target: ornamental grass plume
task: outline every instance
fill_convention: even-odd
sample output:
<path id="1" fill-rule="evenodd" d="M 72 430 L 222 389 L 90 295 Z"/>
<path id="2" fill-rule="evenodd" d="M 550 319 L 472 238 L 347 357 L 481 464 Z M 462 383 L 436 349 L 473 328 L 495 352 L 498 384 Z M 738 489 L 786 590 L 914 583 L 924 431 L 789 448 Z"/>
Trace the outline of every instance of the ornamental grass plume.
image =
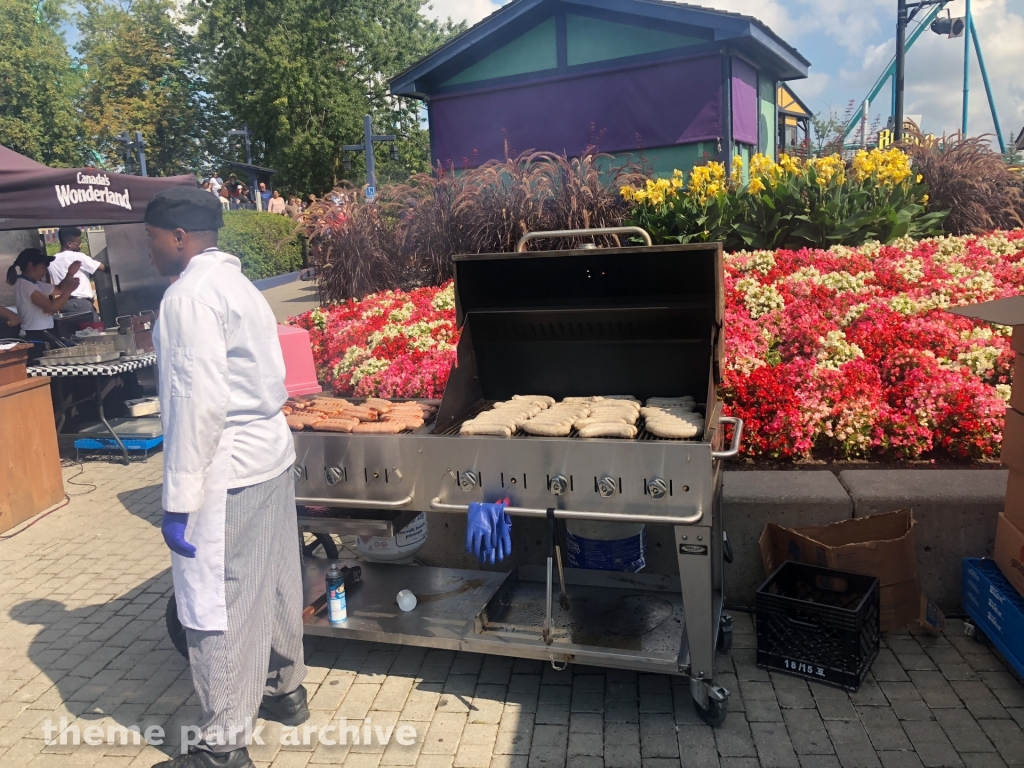
<path id="1" fill-rule="evenodd" d="M 441 284 L 451 278 L 452 255 L 512 251 L 526 232 L 620 226 L 630 206 L 618 190 L 623 187 L 633 188 L 644 178 L 633 163 L 616 163 L 613 157 L 589 151 L 579 158 L 533 151 L 460 171 L 438 165 L 432 173 L 416 174 L 406 184 L 383 185 L 374 203 L 321 201 L 307 213 L 304 226 L 312 262 L 317 268 L 318 285 L 323 303 L 340 302 L 383 290 Z M 572 248 L 593 238 L 567 238 L 542 241 L 530 247 L 557 249 Z M 599 245 L 620 245 L 615 236 L 596 239 Z M 662 195 L 671 183 L 655 185 Z M 351 191 L 338 189 L 339 198 Z"/>
<path id="2" fill-rule="evenodd" d="M 910 132 L 904 147 L 928 188 L 929 209 L 950 211 L 943 225 L 948 233 L 957 235 L 978 234 L 996 229 L 1010 229 L 1024 225 L 1024 176 L 1011 172 L 1002 155 L 991 150 L 988 136 L 965 138 L 958 133 L 941 140 L 930 140 L 918 132 Z"/>

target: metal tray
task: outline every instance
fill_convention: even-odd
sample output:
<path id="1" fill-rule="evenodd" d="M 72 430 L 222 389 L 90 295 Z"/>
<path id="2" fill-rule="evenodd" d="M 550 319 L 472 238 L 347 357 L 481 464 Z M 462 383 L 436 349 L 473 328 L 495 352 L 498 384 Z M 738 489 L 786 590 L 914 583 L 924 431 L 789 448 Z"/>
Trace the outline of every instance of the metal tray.
<path id="1" fill-rule="evenodd" d="M 88 364 L 96 364 L 118 360 L 120 357 L 120 352 L 115 351 L 103 353 L 77 356 L 43 357 L 39 359 L 39 365 L 46 366 L 62 366 Z"/>

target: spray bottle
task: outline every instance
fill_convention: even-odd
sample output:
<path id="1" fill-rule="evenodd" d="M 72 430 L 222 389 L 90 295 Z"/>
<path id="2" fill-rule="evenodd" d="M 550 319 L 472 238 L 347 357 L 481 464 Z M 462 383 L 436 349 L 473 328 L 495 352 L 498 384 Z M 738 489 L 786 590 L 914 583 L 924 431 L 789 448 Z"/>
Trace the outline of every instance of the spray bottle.
<path id="1" fill-rule="evenodd" d="M 347 620 L 347 605 L 344 578 L 343 574 L 336 563 L 332 563 L 326 575 L 326 584 L 328 615 L 329 622 L 333 624 L 341 624 Z"/>

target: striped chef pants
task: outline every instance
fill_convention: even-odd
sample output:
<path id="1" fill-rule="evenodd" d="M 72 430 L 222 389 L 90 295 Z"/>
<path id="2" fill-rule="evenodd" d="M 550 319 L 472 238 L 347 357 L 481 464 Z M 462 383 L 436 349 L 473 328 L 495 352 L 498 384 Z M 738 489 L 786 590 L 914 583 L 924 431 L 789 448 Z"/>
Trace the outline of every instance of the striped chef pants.
<path id="1" fill-rule="evenodd" d="M 303 659 L 302 582 L 297 533 L 293 478 L 290 468 L 276 478 L 251 486 L 228 490 L 226 508 L 225 571 L 227 630 L 223 632 L 186 629 L 192 677 L 201 707 L 202 720 L 200 725 L 205 746 L 213 752 L 225 752 L 245 746 L 245 734 L 251 732 L 262 698 L 292 692 L 302 684 L 307 672 Z"/>

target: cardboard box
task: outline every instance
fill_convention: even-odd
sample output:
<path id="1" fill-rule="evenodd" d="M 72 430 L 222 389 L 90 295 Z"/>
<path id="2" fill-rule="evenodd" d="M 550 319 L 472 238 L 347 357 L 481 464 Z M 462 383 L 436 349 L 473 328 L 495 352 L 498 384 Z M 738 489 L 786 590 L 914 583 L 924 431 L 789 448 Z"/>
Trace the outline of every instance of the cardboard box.
<path id="1" fill-rule="evenodd" d="M 1024 596 L 1024 533 L 1011 522 L 1004 514 L 999 514 L 993 558 L 1003 574 L 1020 594 Z"/>
<path id="2" fill-rule="evenodd" d="M 1024 473 L 1010 468 L 1008 476 L 1004 513 L 1008 520 L 1019 529 L 1024 530 Z"/>
<path id="3" fill-rule="evenodd" d="M 1013 387 L 1011 391 L 1011 395 L 1009 405 L 1019 412 L 1024 412 L 1024 355 L 1018 352 L 1015 356 L 1013 382 L 1021 382 L 1021 386 Z M 1015 328 L 1014 338 L 1024 340 L 1024 329 L 1018 334 Z"/>
<path id="4" fill-rule="evenodd" d="M 1008 468 L 1024 474 L 1024 414 L 1012 408 L 1007 408 L 1001 451 L 1001 460 Z"/>
<path id="5" fill-rule="evenodd" d="M 928 608 L 927 600 L 923 606 L 917 563 L 917 555 L 913 529 L 915 522 L 909 509 L 843 521 L 823 526 L 812 526 L 788 529 L 769 522 L 759 540 L 766 577 L 785 561 L 790 560 L 875 576 L 880 584 L 881 631 L 898 629 L 930 612 L 934 618 L 933 625 L 941 623 L 936 615 L 937 607 Z"/>
<path id="6" fill-rule="evenodd" d="M 1014 328 L 1014 332 L 1011 341 L 1011 347 L 1016 352 L 1024 354 L 1024 322 L 1024 295 L 975 304 L 954 308 L 947 311 L 954 314 Z"/>

